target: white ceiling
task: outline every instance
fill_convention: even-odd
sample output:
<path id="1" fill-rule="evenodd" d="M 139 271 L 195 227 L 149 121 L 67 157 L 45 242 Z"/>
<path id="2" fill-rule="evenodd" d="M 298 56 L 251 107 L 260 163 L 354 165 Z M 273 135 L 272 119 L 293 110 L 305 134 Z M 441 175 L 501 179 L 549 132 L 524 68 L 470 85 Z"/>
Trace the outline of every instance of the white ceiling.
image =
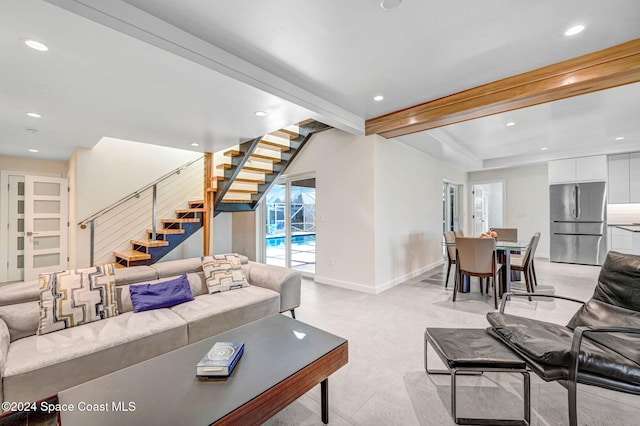
<path id="1" fill-rule="evenodd" d="M 91 147 L 102 135 L 194 150 L 215 150 L 311 116 L 355 134 L 363 130 L 363 120 L 640 37 L 640 2 L 636 0 L 540 0 L 536 1 L 472 0 L 427 1 L 405 0 L 397 9 L 382 11 L 377 0 L 326 0 L 314 2 L 290 0 L 218 2 L 206 0 L 110 0 L 4 0 L 0 20 L 0 91 L 0 154 L 67 160 L 75 146 Z M 470 170 L 530 163 L 570 155 L 640 149 L 640 121 L 634 117 L 640 109 L 640 89 L 633 85 L 397 138 L 432 155 Z M 37 39 L 51 46 L 46 54 L 30 50 L 19 41 L 24 37 Z M 570 39 L 562 33 L 577 22 L 587 26 L 584 32 Z M 45 116 L 39 120 L 26 117 L 25 112 L 34 110 Z M 261 120 L 252 113 L 264 109 L 270 114 Z M 386 96 L 382 103 L 371 100 L 377 93 Z M 621 143 L 610 140 L 619 134 L 626 137 Z M 30 147 L 41 149 L 37 155 L 25 151 Z M 38 134 L 28 133 L 25 128 L 38 128 Z M 516 126 L 504 127 L 507 121 L 516 121 Z"/>

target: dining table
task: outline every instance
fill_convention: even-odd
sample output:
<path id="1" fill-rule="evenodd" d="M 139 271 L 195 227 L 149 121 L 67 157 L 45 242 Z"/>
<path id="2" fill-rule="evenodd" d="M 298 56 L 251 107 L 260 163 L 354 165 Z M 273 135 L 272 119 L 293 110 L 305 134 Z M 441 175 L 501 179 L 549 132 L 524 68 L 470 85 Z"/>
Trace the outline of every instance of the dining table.
<path id="1" fill-rule="evenodd" d="M 512 276 L 511 265 L 511 254 L 525 252 L 528 246 L 528 242 L 524 241 L 502 241 L 496 240 L 496 249 L 498 257 L 498 261 L 502 266 L 501 271 L 502 293 L 511 291 Z M 460 291 L 463 292 L 469 292 L 469 287 L 468 280 L 465 280 Z M 443 242 L 443 246 L 451 246 L 455 247 L 455 242 Z"/>

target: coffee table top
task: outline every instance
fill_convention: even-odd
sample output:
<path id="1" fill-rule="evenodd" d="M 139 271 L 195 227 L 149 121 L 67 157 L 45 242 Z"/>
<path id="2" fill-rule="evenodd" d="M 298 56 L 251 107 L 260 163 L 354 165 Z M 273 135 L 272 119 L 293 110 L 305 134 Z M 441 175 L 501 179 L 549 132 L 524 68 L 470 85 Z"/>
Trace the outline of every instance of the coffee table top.
<path id="1" fill-rule="evenodd" d="M 342 338 L 280 314 L 276 314 L 99 378 L 63 391 L 58 394 L 60 404 L 73 404 L 74 411 L 61 410 L 61 421 L 64 426 L 80 425 L 171 424 L 209 424 L 218 420 L 348 341 Z M 200 380 L 195 375 L 197 363 L 217 341 L 236 341 L 245 343 L 245 352 L 229 378 L 222 380 Z M 130 403 L 135 405 L 134 410 L 124 411 L 122 407 L 131 408 Z"/>

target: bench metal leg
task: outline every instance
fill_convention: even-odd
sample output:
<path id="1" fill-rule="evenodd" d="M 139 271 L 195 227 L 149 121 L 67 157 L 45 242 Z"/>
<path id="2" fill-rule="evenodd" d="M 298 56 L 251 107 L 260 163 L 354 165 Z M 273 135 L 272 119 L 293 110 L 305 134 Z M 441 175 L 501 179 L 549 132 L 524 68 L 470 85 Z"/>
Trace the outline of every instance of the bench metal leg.
<path id="1" fill-rule="evenodd" d="M 529 426 L 531 421 L 530 414 L 531 410 L 530 397 L 530 374 L 527 370 L 513 369 L 488 368 L 467 369 L 449 368 L 446 370 L 428 369 L 428 354 L 429 338 L 427 338 L 427 332 L 425 331 L 424 347 L 425 365 L 425 369 L 428 374 L 451 374 L 451 414 L 456 424 L 467 425 L 518 425 Z M 488 371 L 502 373 L 511 373 L 518 372 L 522 374 L 523 378 L 523 420 L 490 419 L 476 418 L 457 418 L 457 375 L 480 375 Z"/>

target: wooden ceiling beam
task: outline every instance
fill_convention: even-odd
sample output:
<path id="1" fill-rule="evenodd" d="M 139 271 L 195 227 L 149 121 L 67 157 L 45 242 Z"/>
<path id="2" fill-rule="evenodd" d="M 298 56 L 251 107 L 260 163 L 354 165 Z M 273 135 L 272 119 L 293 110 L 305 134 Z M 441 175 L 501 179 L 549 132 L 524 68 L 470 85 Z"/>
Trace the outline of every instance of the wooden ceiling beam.
<path id="1" fill-rule="evenodd" d="M 366 135 L 378 134 L 386 138 L 391 138 L 491 115 L 567 98 L 640 81 L 640 38 L 622 44 L 483 85 L 428 102 L 371 119 L 366 121 Z"/>

